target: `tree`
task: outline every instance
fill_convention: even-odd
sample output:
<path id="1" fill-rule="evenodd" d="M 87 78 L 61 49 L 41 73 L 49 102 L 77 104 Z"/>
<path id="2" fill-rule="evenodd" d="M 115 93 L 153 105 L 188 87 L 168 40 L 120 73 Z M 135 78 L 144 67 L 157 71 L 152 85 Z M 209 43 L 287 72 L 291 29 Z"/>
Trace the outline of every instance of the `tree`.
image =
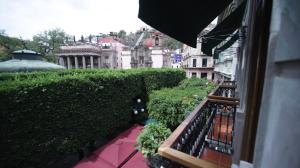
<path id="1" fill-rule="evenodd" d="M 120 30 L 117 35 L 119 38 L 124 39 L 125 39 L 125 38 L 127 34 L 125 30 Z"/>
<path id="2" fill-rule="evenodd" d="M 162 46 L 165 48 L 173 50 L 177 49 L 182 47 L 183 44 L 180 42 L 168 36 L 166 36 L 163 41 Z"/>
<path id="3" fill-rule="evenodd" d="M 23 41 L 18 38 L 10 37 L 6 35 L 4 30 L 3 30 L 0 35 L 0 61 L 4 61 L 9 59 L 12 52 L 19 49 L 23 49 L 24 47 L 22 42 Z"/>
<path id="4" fill-rule="evenodd" d="M 5 30 L 4 29 L 0 29 L 0 35 L 6 35 Z"/>
<path id="5" fill-rule="evenodd" d="M 60 45 L 64 44 L 67 37 L 70 38 L 70 36 L 65 33 L 62 29 L 56 28 L 57 29 L 47 30 L 45 31 L 34 36 L 33 35 L 33 40 L 30 44 L 32 48 L 36 49 L 43 55 L 45 55 L 45 57 L 48 61 L 55 62 L 56 59 L 54 53 L 59 49 Z"/>

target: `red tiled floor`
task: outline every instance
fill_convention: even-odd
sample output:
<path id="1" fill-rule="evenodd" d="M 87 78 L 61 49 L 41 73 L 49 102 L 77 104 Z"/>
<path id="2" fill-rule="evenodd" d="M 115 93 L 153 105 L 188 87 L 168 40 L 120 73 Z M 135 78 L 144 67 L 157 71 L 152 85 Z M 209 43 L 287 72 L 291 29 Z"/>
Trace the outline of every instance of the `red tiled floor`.
<path id="1" fill-rule="evenodd" d="M 123 164 L 124 163 L 128 165 L 129 164 L 131 168 L 147 168 L 147 165 L 143 156 L 138 152 L 136 152 L 136 150 L 134 146 L 136 142 L 137 135 L 142 131 L 143 127 L 143 126 L 136 125 L 122 133 L 111 141 L 97 150 L 89 157 L 82 160 L 76 165 L 75 164 L 74 168 L 116 168 Z"/>
<path id="2" fill-rule="evenodd" d="M 146 159 L 143 156 L 143 155 L 139 152 L 137 153 L 127 162 L 125 162 L 127 163 L 123 165 L 122 168 L 148 168 Z"/>
<path id="3" fill-rule="evenodd" d="M 232 161 L 231 160 L 231 156 L 217 151 L 215 151 L 206 147 L 204 150 L 202 156 L 201 154 L 201 159 L 211 162 L 217 165 L 221 168 L 221 167 L 226 168 L 230 168 L 231 166 Z"/>
<path id="4" fill-rule="evenodd" d="M 216 140 L 218 139 L 219 133 L 218 133 L 220 128 L 220 141 L 221 139 L 224 143 L 226 140 L 227 137 L 227 142 L 231 142 L 231 135 L 233 127 L 233 121 L 232 119 L 228 119 L 228 121 L 226 116 L 223 116 L 221 122 L 220 119 L 220 115 L 216 115 L 215 122 L 215 124 L 213 132 L 213 139 Z M 211 132 L 208 137 L 210 138 L 211 136 Z"/>

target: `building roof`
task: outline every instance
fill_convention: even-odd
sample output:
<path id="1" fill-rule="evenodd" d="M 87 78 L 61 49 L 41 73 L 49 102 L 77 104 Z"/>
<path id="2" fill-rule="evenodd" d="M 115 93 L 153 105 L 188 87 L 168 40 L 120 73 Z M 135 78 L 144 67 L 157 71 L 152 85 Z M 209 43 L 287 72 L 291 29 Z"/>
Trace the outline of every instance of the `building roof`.
<path id="1" fill-rule="evenodd" d="M 56 54 L 57 55 L 63 55 L 65 53 L 88 53 L 86 52 L 91 53 L 100 53 L 101 51 L 101 47 L 96 45 L 87 44 L 83 44 L 81 45 L 65 46 L 61 46 L 59 50 Z"/>
<path id="2" fill-rule="evenodd" d="M 12 52 L 12 54 L 30 54 L 39 55 L 41 54 L 31 50 L 24 49 L 22 50 L 17 50 Z"/>
<path id="3" fill-rule="evenodd" d="M 98 42 L 101 43 L 121 43 L 117 40 L 116 40 L 112 37 L 106 37 L 99 39 Z"/>
<path id="4" fill-rule="evenodd" d="M 64 67 L 56 64 L 47 62 L 40 60 L 27 60 L 21 59 L 23 60 L 15 59 L 11 59 L 13 60 L 3 61 L 5 62 L 0 62 L 0 72 L 11 72 L 30 71 L 39 71 L 48 70 L 61 69 L 65 69 Z"/>
<path id="5" fill-rule="evenodd" d="M 149 47 L 153 47 L 154 46 L 153 41 L 153 39 L 152 38 L 148 38 L 144 40 L 143 45 L 147 46 L 149 49 Z"/>
<path id="6" fill-rule="evenodd" d="M 13 57 L 13 59 L 7 61 L 1 62 L 0 63 L 0 72 L 10 72 L 29 71 L 38 71 L 45 70 L 60 69 L 64 69 L 64 67 L 53 63 L 45 62 L 47 61 L 42 61 L 41 54 L 31 50 L 18 50 L 13 52 L 12 51 Z"/>

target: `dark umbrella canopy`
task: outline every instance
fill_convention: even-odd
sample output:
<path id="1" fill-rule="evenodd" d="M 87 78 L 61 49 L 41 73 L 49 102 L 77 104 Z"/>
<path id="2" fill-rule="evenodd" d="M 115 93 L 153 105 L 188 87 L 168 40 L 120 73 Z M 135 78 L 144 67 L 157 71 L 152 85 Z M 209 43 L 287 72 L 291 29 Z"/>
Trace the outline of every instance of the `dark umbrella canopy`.
<path id="1" fill-rule="evenodd" d="M 208 25 L 229 5 L 232 0 L 184 0 L 186 1 L 178 0 L 139 0 L 139 12 L 138 17 L 147 24 L 165 34 L 192 47 L 196 47 L 196 43 L 198 34 Z"/>
<path id="2" fill-rule="evenodd" d="M 242 21 L 244 14 L 247 0 L 244 0 L 237 8 L 211 31 L 202 37 L 206 40 L 203 40 L 202 48 L 201 49 L 204 54 L 212 56 L 212 49 L 223 41 L 228 37 L 236 30 L 241 26 Z"/>

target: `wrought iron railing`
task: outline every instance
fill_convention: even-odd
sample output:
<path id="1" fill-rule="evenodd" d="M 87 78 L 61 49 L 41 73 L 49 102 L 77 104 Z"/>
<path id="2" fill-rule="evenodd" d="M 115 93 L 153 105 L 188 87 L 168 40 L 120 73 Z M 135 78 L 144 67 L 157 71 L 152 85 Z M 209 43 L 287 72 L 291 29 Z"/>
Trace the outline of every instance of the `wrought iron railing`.
<path id="1" fill-rule="evenodd" d="M 234 81 L 223 81 L 216 87 L 214 91 L 211 92 L 208 96 L 208 97 L 212 99 L 216 99 L 232 101 L 239 101 L 239 100 L 236 96 L 236 82 Z"/>
<path id="2" fill-rule="evenodd" d="M 207 98 L 200 103 L 194 110 L 177 128 L 166 141 L 162 144 L 158 150 L 160 156 L 164 157 L 181 165 L 188 167 L 192 167 L 213 168 L 218 166 L 210 162 L 201 159 L 201 156 L 204 149 L 206 147 L 228 154 L 232 154 L 233 148 L 234 122 L 236 107 L 239 103 L 235 98 L 224 97 L 216 99 Z M 220 89 L 221 84 L 210 94 L 213 95 Z"/>
<path id="3" fill-rule="evenodd" d="M 234 123 L 236 111 L 236 107 L 237 103 L 232 101 L 227 101 L 210 99 L 210 101 L 212 105 L 212 109 L 214 110 L 213 117 L 212 116 L 213 120 L 214 121 L 210 122 L 209 129 L 206 139 L 207 144 L 208 142 L 208 147 L 212 148 L 213 149 L 224 153 L 231 154 L 233 153 L 233 143 L 234 127 Z"/>

